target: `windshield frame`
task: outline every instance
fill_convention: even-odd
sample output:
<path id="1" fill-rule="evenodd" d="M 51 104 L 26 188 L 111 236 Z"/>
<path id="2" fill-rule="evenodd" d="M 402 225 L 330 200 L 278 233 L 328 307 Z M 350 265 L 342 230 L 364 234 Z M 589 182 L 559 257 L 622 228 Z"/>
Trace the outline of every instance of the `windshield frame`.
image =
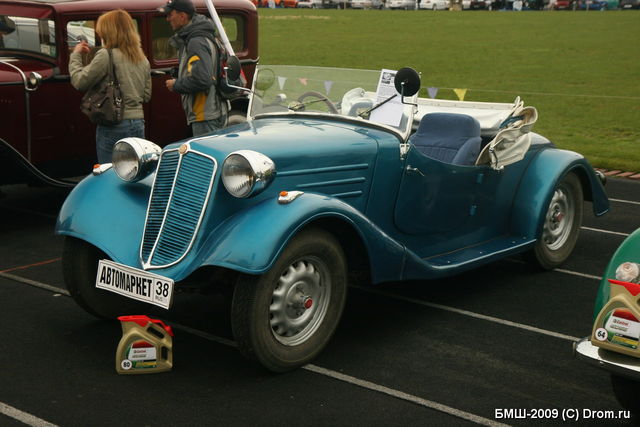
<path id="1" fill-rule="evenodd" d="M 253 114 L 253 108 L 254 98 L 258 97 L 256 90 L 256 85 L 261 69 L 272 67 L 297 67 L 302 69 L 311 68 L 318 70 L 335 70 L 361 72 L 372 72 L 379 73 L 381 70 L 371 70 L 344 68 L 305 66 L 283 65 L 259 65 L 256 70 L 252 85 L 247 112 L 247 121 L 258 120 L 264 118 L 289 118 L 296 117 L 335 121 L 353 124 L 353 125 L 371 127 L 393 133 L 399 139 L 401 144 L 406 143 L 412 131 L 413 123 L 417 110 L 417 94 L 411 97 L 404 97 L 405 103 L 408 116 L 406 125 L 404 130 L 385 124 L 358 117 L 329 113 L 291 110 L 275 112 L 268 112 Z"/>

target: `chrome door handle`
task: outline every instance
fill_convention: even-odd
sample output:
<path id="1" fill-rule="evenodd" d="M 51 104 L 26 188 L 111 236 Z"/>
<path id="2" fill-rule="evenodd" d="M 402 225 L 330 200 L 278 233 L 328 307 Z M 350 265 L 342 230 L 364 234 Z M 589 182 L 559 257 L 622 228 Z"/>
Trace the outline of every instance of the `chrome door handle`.
<path id="1" fill-rule="evenodd" d="M 421 171 L 417 168 L 411 167 L 413 166 L 408 165 L 406 168 L 407 173 L 415 174 L 419 175 L 423 177 L 426 177 L 422 171 Z"/>

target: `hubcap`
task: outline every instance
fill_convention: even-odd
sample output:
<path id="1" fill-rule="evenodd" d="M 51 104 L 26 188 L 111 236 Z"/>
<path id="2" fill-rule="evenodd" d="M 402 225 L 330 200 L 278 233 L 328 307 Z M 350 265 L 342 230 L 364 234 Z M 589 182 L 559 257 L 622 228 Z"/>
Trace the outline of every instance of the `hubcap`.
<path id="1" fill-rule="evenodd" d="M 548 249 L 553 250 L 557 250 L 563 246 L 569 237 L 572 228 L 575 215 L 575 206 L 565 187 L 561 186 L 555 191 L 547 213 L 543 230 L 543 240 Z"/>
<path id="2" fill-rule="evenodd" d="M 324 262 L 315 257 L 307 257 L 290 264 L 280 277 L 273 292 L 271 303 L 269 308 L 270 322 L 273 335 L 280 343 L 290 346 L 298 345 L 309 339 L 321 325 L 326 313 L 330 297 L 331 287 L 328 268 Z"/>

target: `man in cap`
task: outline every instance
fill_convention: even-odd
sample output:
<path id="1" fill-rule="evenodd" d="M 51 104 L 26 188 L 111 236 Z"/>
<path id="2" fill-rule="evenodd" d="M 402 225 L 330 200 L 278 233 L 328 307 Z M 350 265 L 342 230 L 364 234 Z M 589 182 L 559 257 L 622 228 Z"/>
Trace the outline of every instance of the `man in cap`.
<path id="1" fill-rule="evenodd" d="M 175 33 L 168 42 L 178 50 L 179 67 L 178 68 L 178 77 L 166 80 L 166 87 L 171 91 L 175 91 L 181 95 L 183 107 L 194 136 L 203 135 L 224 127 L 227 121 L 227 103 L 217 94 L 216 74 L 218 57 L 216 48 L 214 44 L 215 27 L 212 21 L 204 16 L 196 13 L 193 3 L 189 0 L 171 0 L 165 5 L 157 9 L 161 12 L 167 14 L 167 20 Z"/>

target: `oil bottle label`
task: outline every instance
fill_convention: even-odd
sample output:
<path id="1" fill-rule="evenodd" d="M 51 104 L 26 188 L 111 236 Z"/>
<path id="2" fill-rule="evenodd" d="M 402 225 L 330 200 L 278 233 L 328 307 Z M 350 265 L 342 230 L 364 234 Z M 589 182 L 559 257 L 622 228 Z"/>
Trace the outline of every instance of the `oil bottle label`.
<path id="1" fill-rule="evenodd" d="M 612 343 L 633 349 L 637 349 L 639 344 L 640 336 L 640 324 L 630 311 L 626 309 L 615 309 L 607 314 L 604 319 L 604 327 L 598 330 L 601 334 L 595 336 L 601 341 L 607 340 Z M 603 331 L 599 330 L 604 329 Z"/>
<path id="2" fill-rule="evenodd" d="M 124 370 L 135 369 L 140 369 L 155 368 L 157 365 L 157 353 L 154 345 L 145 341 L 136 341 L 129 346 L 126 352 L 127 358 L 122 361 L 121 366 Z"/>

